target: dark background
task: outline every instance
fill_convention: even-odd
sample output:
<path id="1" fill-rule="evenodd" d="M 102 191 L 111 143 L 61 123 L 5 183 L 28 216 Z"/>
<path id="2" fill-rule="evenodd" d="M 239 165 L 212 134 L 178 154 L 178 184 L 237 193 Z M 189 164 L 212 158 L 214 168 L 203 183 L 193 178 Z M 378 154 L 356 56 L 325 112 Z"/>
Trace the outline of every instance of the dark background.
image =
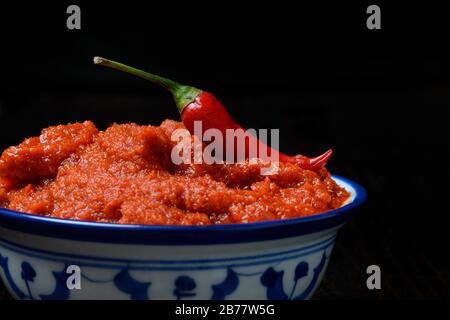
<path id="1" fill-rule="evenodd" d="M 282 152 L 316 155 L 331 147 L 336 151 L 328 166 L 329 171 L 357 181 L 367 188 L 369 199 L 356 218 L 341 230 L 325 280 L 316 295 L 315 299 L 429 299 L 450 297 L 448 193 L 448 110 L 450 103 L 450 53 L 446 45 L 450 28 L 445 8 L 434 5 L 403 3 L 396 6 L 379 3 L 382 14 L 382 30 L 366 29 L 366 9 L 369 4 L 301 4 L 296 6 L 281 2 L 234 4 L 228 1 L 204 3 L 197 2 L 144 5 L 139 2 L 72 2 L 81 6 L 82 30 L 66 29 L 66 8 L 71 2 L 48 5 L 41 3 L 0 6 L 0 150 L 19 143 L 26 137 L 39 135 L 41 127 L 90 119 L 103 129 L 113 122 L 133 122 L 158 125 L 165 118 L 179 119 L 179 115 L 169 93 L 143 80 L 116 71 L 93 65 L 92 56 L 99 55 L 114 59 L 214 93 L 227 107 L 232 115 L 246 128 L 280 128 Z M 366 287 L 366 267 L 372 264 L 380 265 L 382 273 L 382 290 L 369 291 Z M 9 298 L 0 286 L 0 299 Z"/>

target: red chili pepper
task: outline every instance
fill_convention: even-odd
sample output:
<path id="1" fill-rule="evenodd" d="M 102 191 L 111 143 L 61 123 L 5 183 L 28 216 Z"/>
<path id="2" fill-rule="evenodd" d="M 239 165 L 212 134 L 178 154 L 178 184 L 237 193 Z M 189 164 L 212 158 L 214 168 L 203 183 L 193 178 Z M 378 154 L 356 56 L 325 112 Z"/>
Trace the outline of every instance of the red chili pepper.
<path id="1" fill-rule="evenodd" d="M 226 133 L 226 129 L 243 129 L 240 125 L 235 122 L 225 108 L 216 97 L 209 93 L 190 86 L 186 86 L 165 78 L 113 61 L 99 57 L 94 57 L 94 63 L 119 70 L 144 78 L 162 86 L 167 89 L 173 94 L 175 102 L 180 113 L 183 123 L 192 135 L 194 132 L 194 121 L 202 121 L 202 134 L 209 129 L 217 129 L 222 133 L 225 139 Z M 314 158 L 309 158 L 301 155 L 293 156 L 289 156 L 275 150 L 267 146 L 253 135 L 249 135 L 248 145 L 247 142 L 245 148 L 246 155 L 250 154 L 248 149 L 252 139 L 257 139 L 258 151 L 263 147 L 266 147 L 268 155 L 273 156 L 277 153 L 279 161 L 284 162 L 296 163 L 302 168 L 316 171 L 323 167 L 332 155 L 331 149 L 319 156 Z"/>

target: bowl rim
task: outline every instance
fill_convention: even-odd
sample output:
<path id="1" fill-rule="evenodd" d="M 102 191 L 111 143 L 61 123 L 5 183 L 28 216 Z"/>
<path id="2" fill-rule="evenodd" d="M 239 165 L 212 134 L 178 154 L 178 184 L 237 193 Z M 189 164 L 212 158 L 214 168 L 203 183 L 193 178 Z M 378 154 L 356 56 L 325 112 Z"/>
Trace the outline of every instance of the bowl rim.
<path id="1" fill-rule="evenodd" d="M 332 178 L 350 186 L 355 191 L 354 199 L 349 203 L 339 208 L 315 215 L 288 219 L 236 224 L 196 226 L 162 225 L 120 224 L 74 220 L 61 218 L 47 217 L 12 210 L 0 207 L 0 227 L 47 237 L 84 241 L 108 243 L 136 244 L 175 245 L 212 244 L 219 244 L 249 242 L 278 239 L 309 234 L 334 228 L 343 224 L 351 218 L 356 208 L 360 207 L 367 200 L 367 192 L 361 185 L 349 179 L 333 174 Z"/>

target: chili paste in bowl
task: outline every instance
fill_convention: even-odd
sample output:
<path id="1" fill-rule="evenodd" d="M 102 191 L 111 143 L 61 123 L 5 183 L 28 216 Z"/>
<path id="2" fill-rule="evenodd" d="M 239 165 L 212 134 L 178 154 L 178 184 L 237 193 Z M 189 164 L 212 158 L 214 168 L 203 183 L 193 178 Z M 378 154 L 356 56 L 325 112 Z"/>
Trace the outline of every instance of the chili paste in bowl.
<path id="1" fill-rule="evenodd" d="M 183 127 L 182 123 L 166 120 L 159 126 L 141 126 L 134 124 L 114 124 L 104 131 L 99 131 L 91 121 L 45 128 L 39 137 L 30 138 L 18 145 L 5 150 L 0 159 L 0 274 L 12 296 L 23 299 L 307 299 L 314 293 L 325 271 L 338 230 L 367 198 L 364 189 L 352 181 L 332 176 L 325 168 L 315 171 L 304 169 L 292 163 L 279 163 L 278 171 L 270 176 L 260 174 L 264 163 L 246 161 L 234 164 L 173 164 L 171 153 L 175 142 L 170 139 L 173 131 Z M 73 271 L 80 272 L 79 287 L 69 285 Z"/>
<path id="2" fill-rule="evenodd" d="M 29 138 L 19 145 L 6 149 L 0 159 L 0 203 L 2 207 L 18 211 L 59 218 L 128 224 L 201 225 L 257 222 L 308 216 L 338 208 L 348 199 L 349 193 L 335 182 L 324 167 L 317 172 L 303 169 L 292 163 L 279 163 L 277 173 L 265 176 L 261 174 L 262 163 L 243 162 L 235 164 L 214 164 L 196 163 L 175 165 L 171 159 L 171 153 L 176 143 L 171 138 L 173 131 L 184 127 L 182 123 L 166 120 L 159 126 L 141 126 L 134 124 L 114 124 L 104 131 L 98 131 L 91 121 L 45 128 L 39 137 Z"/>

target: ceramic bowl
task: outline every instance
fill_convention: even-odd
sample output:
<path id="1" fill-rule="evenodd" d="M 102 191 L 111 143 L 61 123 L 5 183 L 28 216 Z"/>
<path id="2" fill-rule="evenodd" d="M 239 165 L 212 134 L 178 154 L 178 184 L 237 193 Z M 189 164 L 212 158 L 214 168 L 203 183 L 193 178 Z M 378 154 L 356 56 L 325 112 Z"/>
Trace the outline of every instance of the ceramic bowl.
<path id="1" fill-rule="evenodd" d="M 361 186 L 345 178 L 334 176 L 335 181 L 351 193 L 351 197 L 343 207 L 325 213 L 307 217 L 258 223 L 208 226 L 203 227 L 185 226 L 124 225 L 66 220 L 21 213 L 0 208 L 0 275 L 5 285 L 14 298 L 19 299 L 230 299 L 309 299 L 320 283 L 327 267 L 338 230 L 351 217 L 366 198 L 366 192 Z"/>

